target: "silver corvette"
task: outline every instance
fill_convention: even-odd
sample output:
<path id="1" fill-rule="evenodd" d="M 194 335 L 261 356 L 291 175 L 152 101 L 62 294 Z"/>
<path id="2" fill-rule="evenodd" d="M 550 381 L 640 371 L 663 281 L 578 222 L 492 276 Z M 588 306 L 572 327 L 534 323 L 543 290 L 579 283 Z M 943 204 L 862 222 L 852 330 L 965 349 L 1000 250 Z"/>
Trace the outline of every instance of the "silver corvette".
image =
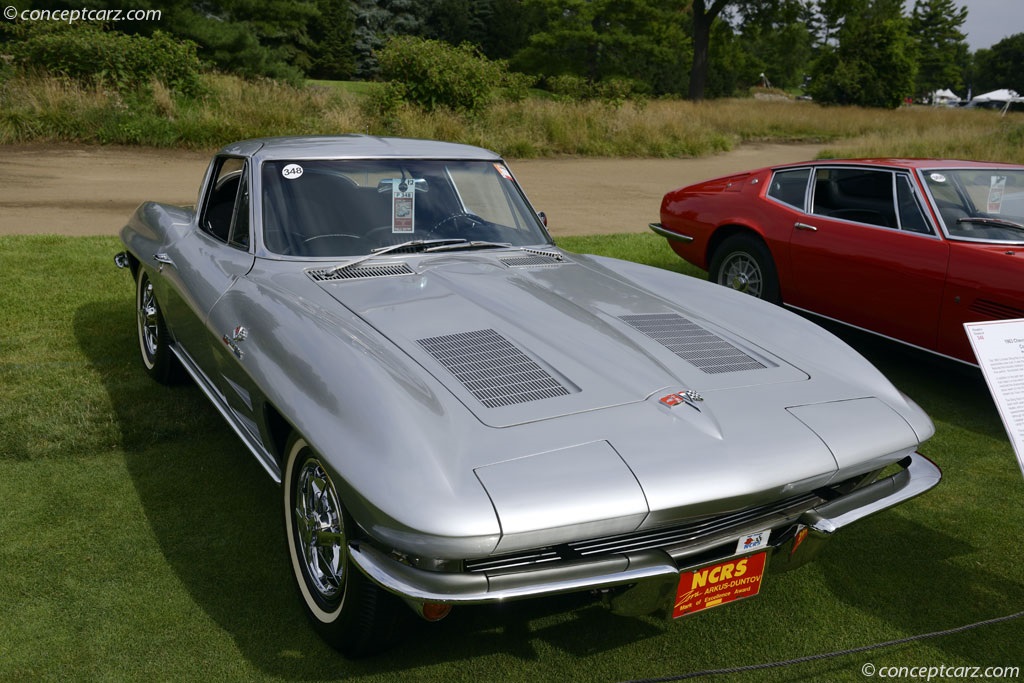
<path id="1" fill-rule="evenodd" d="M 120 233 L 126 249 L 114 259 L 134 274 L 140 355 L 145 370 L 160 383 L 191 377 L 282 490 L 287 547 L 302 602 L 322 637 L 349 656 L 367 653 L 388 642 L 407 605 L 428 620 L 441 619 L 455 605 L 489 603 L 578 591 L 599 594 L 616 613 L 680 616 L 755 595 L 765 576 L 806 563 L 838 529 L 936 486 L 941 472 L 916 450 L 934 431 L 929 418 L 859 355 L 828 333 L 792 313 L 703 281 L 620 260 L 568 253 L 557 248 L 501 157 L 480 148 L 427 141 L 347 136 L 250 140 L 226 146 L 212 159 L 194 208 L 145 203 Z"/>

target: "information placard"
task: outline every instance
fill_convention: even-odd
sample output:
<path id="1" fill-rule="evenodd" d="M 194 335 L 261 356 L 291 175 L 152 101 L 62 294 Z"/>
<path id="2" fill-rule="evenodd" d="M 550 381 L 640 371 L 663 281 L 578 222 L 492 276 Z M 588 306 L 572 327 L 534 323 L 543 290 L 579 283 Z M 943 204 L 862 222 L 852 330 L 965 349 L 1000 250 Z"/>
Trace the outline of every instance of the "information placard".
<path id="1" fill-rule="evenodd" d="M 1024 319 L 1016 319 L 965 324 L 965 329 L 1016 455 L 1021 470 L 1024 475 Z"/>

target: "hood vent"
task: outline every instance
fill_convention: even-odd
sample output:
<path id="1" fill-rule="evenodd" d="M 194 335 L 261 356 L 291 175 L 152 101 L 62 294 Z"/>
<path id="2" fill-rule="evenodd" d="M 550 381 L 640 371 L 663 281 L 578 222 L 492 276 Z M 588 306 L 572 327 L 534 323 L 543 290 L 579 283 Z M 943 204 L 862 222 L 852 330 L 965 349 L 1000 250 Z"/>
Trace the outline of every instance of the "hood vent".
<path id="1" fill-rule="evenodd" d="M 553 256 L 549 256 L 538 254 L 531 254 L 525 256 L 507 257 L 499 258 L 502 263 L 511 268 L 546 267 L 560 265 L 562 260 Z"/>
<path id="2" fill-rule="evenodd" d="M 390 264 L 368 264 L 350 267 L 352 268 L 307 270 L 308 276 L 315 281 L 330 281 L 354 279 L 364 279 L 386 277 L 392 277 L 413 274 L 412 270 L 406 263 L 392 263 Z"/>
<path id="3" fill-rule="evenodd" d="M 507 339 L 491 328 L 416 340 L 424 349 L 447 369 L 486 407 L 492 408 L 567 395 L 570 391 Z"/>
<path id="4" fill-rule="evenodd" d="M 709 374 L 716 374 L 767 368 L 764 364 L 741 351 L 730 343 L 677 313 L 660 314 L 628 315 L 619 318 L 632 327 L 667 348 L 680 358 Z"/>

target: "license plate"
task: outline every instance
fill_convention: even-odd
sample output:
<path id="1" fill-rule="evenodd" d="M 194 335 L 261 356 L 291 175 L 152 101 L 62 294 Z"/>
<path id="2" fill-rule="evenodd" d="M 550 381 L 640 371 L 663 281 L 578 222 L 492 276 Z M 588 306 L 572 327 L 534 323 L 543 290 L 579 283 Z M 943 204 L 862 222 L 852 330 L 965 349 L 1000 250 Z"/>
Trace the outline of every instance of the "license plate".
<path id="1" fill-rule="evenodd" d="M 707 567 L 681 573 L 672 617 L 677 618 L 737 600 L 755 596 L 759 592 L 765 567 L 767 553 L 764 552 L 740 558 L 735 558 Z"/>

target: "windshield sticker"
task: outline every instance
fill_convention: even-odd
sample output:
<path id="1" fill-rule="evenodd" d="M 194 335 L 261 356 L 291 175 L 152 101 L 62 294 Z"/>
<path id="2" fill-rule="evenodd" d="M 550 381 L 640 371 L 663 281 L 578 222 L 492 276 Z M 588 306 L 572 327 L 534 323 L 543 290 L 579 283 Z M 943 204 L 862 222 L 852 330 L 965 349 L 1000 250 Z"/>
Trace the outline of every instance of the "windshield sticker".
<path id="1" fill-rule="evenodd" d="M 933 173 L 928 177 L 933 181 L 937 183 L 942 183 L 946 182 L 946 177 L 939 173 Z"/>
<path id="2" fill-rule="evenodd" d="M 502 164 L 498 163 L 494 163 L 494 167 L 503 178 L 510 181 L 512 180 L 512 176 L 508 169 Z"/>
<path id="3" fill-rule="evenodd" d="M 992 176 L 991 178 L 987 203 L 987 213 L 994 214 L 1000 214 L 1003 197 L 1007 180 L 1007 176 Z"/>
<path id="4" fill-rule="evenodd" d="M 414 221 L 415 211 L 415 182 L 407 182 L 402 179 L 393 179 L 392 184 L 392 234 L 409 234 L 415 231 Z"/>
<path id="5" fill-rule="evenodd" d="M 302 176 L 304 171 L 301 165 L 295 164 L 287 164 L 282 170 L 282 176 L 287 179 L 293 180 Z"/>

